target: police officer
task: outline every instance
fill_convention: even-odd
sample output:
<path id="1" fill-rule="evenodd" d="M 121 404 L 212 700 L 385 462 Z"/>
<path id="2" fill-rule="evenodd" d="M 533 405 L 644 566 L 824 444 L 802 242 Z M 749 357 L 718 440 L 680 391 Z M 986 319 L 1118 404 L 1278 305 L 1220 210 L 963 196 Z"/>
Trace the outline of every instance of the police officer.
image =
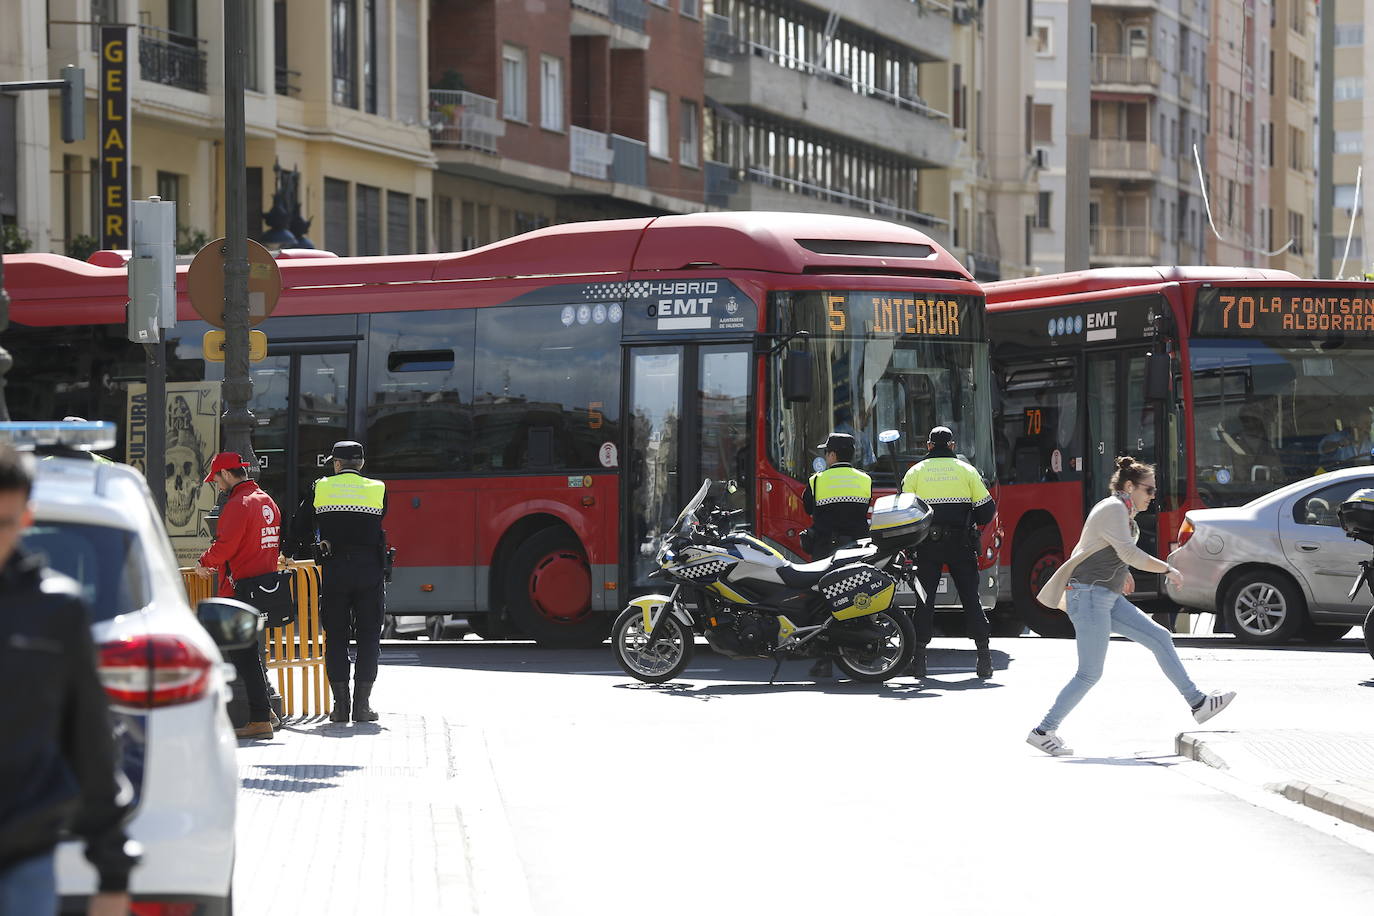
<path id="1" fill-rule="evenodd" d="M 869 476 L 852 465 L 855 449 L 855 438 L 849 434 L 832 432 L 824 443 L 816 448 L 823 451 L 826 469 L 812 475 L 803 498 L 804 508 L 813 518 L 809 550 L 814 558 L 828 556 L 845 543 L 869 536 L 867 513 L 872 495 L 872 482 Z M 832 663 L 827 657 L 815 662 L 810 672 L 812 677 L 829 677 L 832 673 Z"/>
<path id="2" fill-rule="evenodd" d="M 926 458 L 909 469 L 902 482 L 902 491 L 914 493 L 932 507 L 933 515 L 929 536 L 917 549 L 917 577 L 928 599 L 916 608 L 915 621 L 917 645 L 911 668 L 916 677 L 926 676 L 926 647 L 932 638 L 935 594 L 943 568 L 947 567 L 963 607 L 968 633 L 977 646 L 976 676 L 989 679 L 993 673 L 989 645 L 990 627 L 979 600 L 978 548 L 981 540 L 980 529 L 995 517 L 995 504 L 976 468 L 956 457 L 954 435 L 948 427 L 937 426 L 929 432 Z"/>
<path id="3" fill-rule="evenodd" d="M 348 440 L 335 443 L 330 454 L 334 475 L 317 480 L 293 519 L 293 540 L 298 557 L 305 546 L 313 543 L 323 566 L 319 613 L 326 635 L 326 672 L 336 701 L 330 717 L 335 722 L 371 722 L 378 719 L 370 704 L 370 695 L 377 676 L 383 614 L 385 542 L 381 524 L 386 512 L 385 483 L 363 476 L 364 450 L 359 442 Z M 357 660 L 350 708 L 348 644 L 351 635 L 357 641 Z"/>

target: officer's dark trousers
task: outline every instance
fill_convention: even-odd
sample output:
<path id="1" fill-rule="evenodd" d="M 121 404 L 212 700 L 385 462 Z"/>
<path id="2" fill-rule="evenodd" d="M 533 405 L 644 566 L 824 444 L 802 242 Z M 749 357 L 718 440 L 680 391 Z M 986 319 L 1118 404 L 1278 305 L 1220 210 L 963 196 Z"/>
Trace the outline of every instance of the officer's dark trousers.
<path id="1" fill-rule="evenodd" d="M 245 648 L 226 651 L 225 656 L 234 665 L 237 677 L 245 690 L 249 722 L 262 722 L 270 720 L 271 712 L 269 692 L 265 669 L 259 644 L 256 640 L 253 645 Z"/>
<path id="2" fill-rule="evenodd" d="M 963 532 L 957 530 L 934 543 L 927 541 L 918 548 L 916 560 L 918 565 L 917 578 L 927 596 L 926 602 L 915 609 L 914 622 L 918 645 L 927 645 L 932 638 L 936 590 L 941 578 L 942 569 L 947 566 L 963 607 L 968 635 L 978 644 L 986 644 L 990 636 L 990 626 L 979 601 L 978 586 L 979 578 L 976 547 L 969 544 Z"/>
<path id="3" fill-rule="evenodd" d="M 320 600 L 320 618 L 326 634 L 326 671 L 329 682 L 347 681 L 349 676 L 348 646 L 350 638 L 357 639 L 355 682 L 372 683 L 377 678 L 383 608 L 383 572 L 375 550 L 353 552 L 345 551 L 337 553 L 324 562 Z"/>

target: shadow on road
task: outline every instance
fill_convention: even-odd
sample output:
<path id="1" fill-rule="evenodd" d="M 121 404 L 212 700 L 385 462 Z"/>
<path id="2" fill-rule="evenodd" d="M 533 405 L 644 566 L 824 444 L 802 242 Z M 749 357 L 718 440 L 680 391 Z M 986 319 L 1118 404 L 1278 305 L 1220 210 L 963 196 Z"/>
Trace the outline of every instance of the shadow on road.
<path id="1" fill-rule="evenodd" d="M 1121 757 L 1068 757 L 1059 759 L 1066 763 L 1078 765 L 1119 766 L 1148 766 L 1171 767 L 1176 765 L 1180 762 L 1177 758 Z"/>
<path id="2" fill-rule="evenodd" d="M 924 692 L 922 686 L 909 681 L 891 681 L 880 684 L 869 684 L 846 680 L 818 682 L 789 680 L 771 683 L 761 682 L 721 684 L 715 683 L 700 685 L 690 682 L 674 682 L 658 685 L 629 681 L 612 685 L 617 689 L 653 691 L 668 696 L 678 696 L 704 701 L 730 696 L 768 696 L 792 692 L 846 694 L 862 694 L 891 699 L 903 700 L 936 698 L 939 694 Z"/>

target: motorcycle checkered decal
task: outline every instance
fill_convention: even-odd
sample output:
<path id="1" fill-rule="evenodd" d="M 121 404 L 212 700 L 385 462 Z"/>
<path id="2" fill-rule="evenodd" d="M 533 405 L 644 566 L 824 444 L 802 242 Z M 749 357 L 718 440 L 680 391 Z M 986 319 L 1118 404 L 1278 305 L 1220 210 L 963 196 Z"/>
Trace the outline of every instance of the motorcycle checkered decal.
<path id="1" fill-rule="evenodd" d="M 874 586 L 880 589 L 885 586 L 867 570 L 862 570 L 846 578 L 822 587 L 823 594 L 832 601 L 866 586 Z"/>
<path id="2" fill-rule="evenodd" d="M 686 578 L 691 579 L 707 578 L 719 575 L 728 569 L 731 564 L 720 560 L 712 560 L 679 570 L 679 574 Z"/>

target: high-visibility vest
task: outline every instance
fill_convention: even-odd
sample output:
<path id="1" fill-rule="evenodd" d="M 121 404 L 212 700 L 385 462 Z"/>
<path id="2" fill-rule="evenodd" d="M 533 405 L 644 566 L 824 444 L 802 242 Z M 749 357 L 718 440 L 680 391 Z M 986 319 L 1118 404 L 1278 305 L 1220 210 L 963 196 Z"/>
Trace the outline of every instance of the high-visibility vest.
<path id="1" fill-rule="evenodd" d="M 317 515 L 333 512 L 350 512 L 381 516 L 384 510 L 386 486 L 384 482 L 368 478 L 356 473 L 343 472 L 317 481 L 314 488 L 314 508 Z"/>
<path id="2" fill-rule="evenodd" d="M 838 503 L 860 503 L 866 505 L 872 498 L 872 482 L 869 475 L 853 467 L 833 466 L 812 476 L 810 483 L 817 508 Z"/>
<path id="3" fill-rule="evenodd" d="M 902 481 L 902 491 L 914 493 L 936 510 L 937 521 L 942 517 L 951 522 L 955 516 L 951 513 L 938 511 L 942 506 L 968 513 L 991 502 L 992 498 L 975 467 L 951 455 L 922 460 L 909 469 Z"/>

